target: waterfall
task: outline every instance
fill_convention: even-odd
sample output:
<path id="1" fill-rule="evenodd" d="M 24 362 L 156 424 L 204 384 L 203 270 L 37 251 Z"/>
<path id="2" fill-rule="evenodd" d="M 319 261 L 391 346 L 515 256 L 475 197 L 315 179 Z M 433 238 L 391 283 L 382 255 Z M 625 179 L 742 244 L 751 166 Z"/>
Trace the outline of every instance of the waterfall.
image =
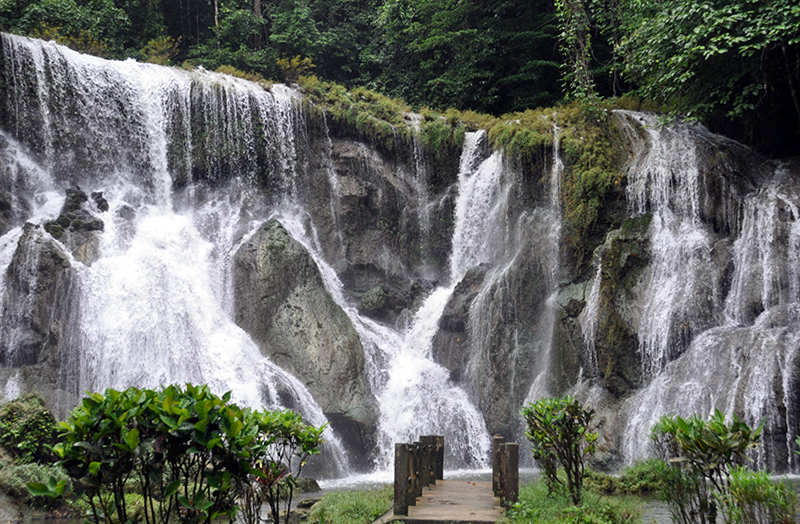
<path id="1" fill-rule="evenodd" d="M 800 251 L 798 216 L 800 192 L 785 163 L 769 172 L 769 165 L 739 166 L 732 171 L 747 194 L 739 198 L 726 181 L 708 182 L 713 169 L 695 157 L 697 145 L 711 139 L 703 129 L 683 126 L 655 130 L 652 120 L 639 115 L 647 124 L 652 149 L 644 161 L 635 163 L 628 195 L 631 212 L 652 212 L 651 241 L 653 248 L 639 338 L 648 384 L 624 402 L 619 414 L 624 422 L 620 450 L 627 461 L 649 456 L 648 430 L 664 415 L 708 417 L 718 408 L 729 417 L 736 414 L 753 427 L 764 423 L 762 443 L 752 454 L 758 466 L 772 471 L 793 471 L 797 464 L 794 440 L 800 418 L 795 392 L 800 340 L 800 300 L 796 267 Z M 729 202 L 715 209 L 724 219 L 711 226 L 714 210 L 705 209 L 714 198 L 703 192 L 717 183 Z M 731 156 L 721 141 L 711 158 Z M 753 179 L 760 185 L 754 188 L 746 185 Z"/>
<path id="2" fill-rule="evenodd" d="M 404 329 L 394 329 L 362 316 L 346 298 L 346 294 L 336 273 L 322 255 L 313 225 L 298 208 L 280 210 L 278 217 L 294 238 L 301 242 L 312 255 L 321 271 L 327 288 L 333 298 L 347 313 L 358 333 L 366 352 L 370 384 L 379 404 L 378 446 L 377 469 L 386 469 L 393 462 L 393 443 L 415 441 L 420 435 L 435 434 L 445 436 L 447 468 L 482 468 L 488 465 L 490 441 L 482 415 L 469 400 L 465 391 L 450 381 L 449 371 L 433 361 L 431 354 L 432 340 L 438 328 L 439 320 L 455 286 L 469 267 L 479 264 L 492 250 L 474 251 L 474 242 L 494 235 L 498 225 L 492 220 L 507 195 L 508 187 L 502 188 L 497 180 L 503 173 L 499 153 L 479 165 L 477 151 L 480 141 L 485 139 L 485 132 L 467 133 L 462 155 L 451 264 L 451 283 L 436 288 L 427 297 Z"/>
<path id="3" fill-rule="evenodd" d="M 655 377 L 667 363 L 682 353 L 695 334 L 712 326 L 719 317 L 722 294 L 719 285 L 721 269 L 713 261 L 714 242 L 718 239 L 701 217 L 705 198 L 696 147 L 697 135 L 690 133 L 689 126 L 679 124 L 671 127 L 660 127 L 653 116 L 637 115 L 649 137 L 650 151 L 629 170 L 627 192 L 629 210 L 632 215 L 652 214 L 651 230 L 652 260 L 648 270 L 644 305 L 638 330 L 640 354 L 645 377 Z"/>
<path id="4" fill-rule="evenodd" d="M 75 343 L 59 358 L 73 369 L 58 371 L 68 382 L 59 386 L 75 393 L 106 388 L 153 387 L 170 383 L 207 383 L 218 395 L 230 389 L 234 400 L 252 407 L 286 408 L 286 398 L 314 426 L 328 422 L 304 384 L 263 356 L 255 342 L 232 321 L 230 259 L 263 206 L 251 185 L 261 174 L 257 161 L 267 152 L 280 187 L 290 187 L 297 154 L 294 148 L 294 95 L 280 86 L 268 92 L 250 83 L 207 72 L 189 72 L 133 62 L 111 62 L 79 54 L 60 46 L 3 34 L 3 53 L 16 89 L 38 93 L 37 99 L 15 98 L 13 129 L 17 136 L 34 144 L 42 136 L 46 146 L 30 153 L 44 166 L 35 170 L 16 144 L 5 149 L 15 159 L 10 165 L 26 166 L 48 182 L 32 196 L 37 206 L 21 219 L 39 222 L 56 217 L 63 201 L 63 187 L 80 185 L 89 190 L 102 190 L 110 209 L 84 208 L 104 224 L 95 260 L 77 261 L 63 245 L 78 279 L 78 308 L 64 338 Z M 337 437 L 330 428 L 326 433 L 331 473 L 341 475 L 349 467 Z M 4 271 L 20 230 L 16 227 L 0 239 Z M 193 176 L 213 180 L 218 184 L 213 193 L 191 184 Z M 4 310 L 3 326 L 11 325 L 15 310 Z M 225 181 L 220 176 L 234 170 L 236 175 Z M 22 261 L 23 267 L 36 267 L 35 262 Z M 92 111 L 66 109 L 88 106 Z M 189 191 L 175 191 L 188 183 Z"/>

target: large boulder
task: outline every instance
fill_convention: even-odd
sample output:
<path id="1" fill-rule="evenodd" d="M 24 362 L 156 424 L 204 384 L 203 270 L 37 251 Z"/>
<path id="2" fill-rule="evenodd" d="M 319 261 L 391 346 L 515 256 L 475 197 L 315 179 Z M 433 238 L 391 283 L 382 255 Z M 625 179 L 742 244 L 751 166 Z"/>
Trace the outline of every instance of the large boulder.
<path id="1" fill-rule="evenodd" d="M 61 330 L 68 326 L 61 324 L 61 316 L 69 313 L 65 306 L 75 282 L 75 276 L 68 257 L 55 242 L 43 234 L 38 226 L 29 223 L 24 226 L 23 232 L 6 274 L 6 284 L 2 302 L 2 316 L 4 320 L 0 329 L 0 364 L 6 367 L 18 367 L 56 360 Z"/>
<path id="2" fill-rule="evenodd" d="M 364 352 L 356 332 L 345 312 L 336 304 L 327 291 L 318 268 L 310 255 L 301 244 L 294 240 L 278 221 L 273 219 L 264 224 L 250 240 L 241 246 L 235 256 L 234 267 L 235 321 L 254 338 L 265 355 L 300 379 L 308 388 L 348 448 L 353 451 L 351 458 L 356 466 L 367 466 L 363 450 L 372 448 L 376 421 L 376 403 L 369 390 L 365 373 Z"/>

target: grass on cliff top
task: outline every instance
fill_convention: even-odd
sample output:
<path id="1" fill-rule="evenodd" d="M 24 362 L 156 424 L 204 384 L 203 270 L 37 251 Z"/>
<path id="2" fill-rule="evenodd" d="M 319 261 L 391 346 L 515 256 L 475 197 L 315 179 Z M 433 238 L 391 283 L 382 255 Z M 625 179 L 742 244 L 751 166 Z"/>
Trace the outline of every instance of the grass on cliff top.
<path id="1" fill-rule="evenodd" d="M 518 167 L 540 173 L 544 155 L 549 155 L 558 134 L 559 150 L 565 165 L 561 186 L 561 197 L 567 229 L 567 245 L 574 253 L 577 271 L 590 261 L 588 256 L 595 247 L 589 239 L 601 234 L 599 220 L 610 193 L 621 188 L 624 183 L 623 166 L 626 159 L 621 135 L 610 116 L 613 109 L 656 109 L 634 97 L 594 101 L 576 101 L 549 108 L 542 108 L 504 115 L 499 117 L 468 111 L 448 110 L 443 113 L 421 107 L 417 115 L 411 114 L 412 108 L 403 102 L 362 88 L 348 89 L 336 83 L 320 81 L 316 76 L 300 77 L 299 85 L 310 101 L 324 109 L 331 127 L 369 142 L 389 154 L 407 154 L 416 136 L 431 160 L 435 172 L 440 170 L 459 152 L 467 131 L 486 130 L 493 148 L 502 150 Z M 544 180 L 550 174 L 542 172 L 538 175 Z"/>

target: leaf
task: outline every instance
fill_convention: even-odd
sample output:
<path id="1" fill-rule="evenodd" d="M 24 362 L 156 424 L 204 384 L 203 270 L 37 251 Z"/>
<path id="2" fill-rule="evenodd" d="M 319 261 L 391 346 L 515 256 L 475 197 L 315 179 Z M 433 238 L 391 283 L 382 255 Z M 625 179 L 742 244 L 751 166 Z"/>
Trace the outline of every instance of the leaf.
<path id="1" fill-rule="evenodd" d="M 29 493 L 33 496 L 46 496 L 52 498 L 56 496 L 50 488 L 46 484 L 39 482 L 33 482 L 25 484 Z"/>
<path id="2" fill-rule="evenodd" d="M 89 469 L 90 473 L 92 476 L 96 476 L 99 474 L 102 464 L 103 463 L 99 462 L 94 461 L 96 462 L 91 462 L 89 465 Z"/>
<path id="3" fill-rule="evenodd" d="M 125 436 L 125 440 L 128 447 L 131 451 L 135 449 L 138 445 L 140 441 L 139 436 L 139 432 L 137 428 L 132 428 Z"/>
<path id="4" fill-rule="evenodd" d="M 164 497 L 169 498 L 173 496 L 178 490 L 181 484 L 181 480 L 175 480 L 168 484 L 164 492 Z"/>

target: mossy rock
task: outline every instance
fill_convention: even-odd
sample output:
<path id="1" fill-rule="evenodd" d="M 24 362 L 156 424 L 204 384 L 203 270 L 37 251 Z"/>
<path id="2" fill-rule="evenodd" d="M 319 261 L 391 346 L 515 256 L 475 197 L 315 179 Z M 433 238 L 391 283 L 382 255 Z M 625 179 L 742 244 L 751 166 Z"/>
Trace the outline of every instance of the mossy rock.
<path id="1" fill-rule="evenodd" d="M 388 300 L 388 296 L 382 286 L 375 286 L 365 293 L 358 307 L 359 311 L 363 313 L 376 313 L 382 310 L 386 305 Z"/>
<path id="2" fill-rule="evenodd" d="M 57 423 L 53 415 L 46 407 L 43 399 L 36 394 L 29 394 L 0 406 L 0 445 L 18 461 L 23 462 L 50 462 L 54 457 L 48 446 L 55 443 L 57 432 Z"/>

